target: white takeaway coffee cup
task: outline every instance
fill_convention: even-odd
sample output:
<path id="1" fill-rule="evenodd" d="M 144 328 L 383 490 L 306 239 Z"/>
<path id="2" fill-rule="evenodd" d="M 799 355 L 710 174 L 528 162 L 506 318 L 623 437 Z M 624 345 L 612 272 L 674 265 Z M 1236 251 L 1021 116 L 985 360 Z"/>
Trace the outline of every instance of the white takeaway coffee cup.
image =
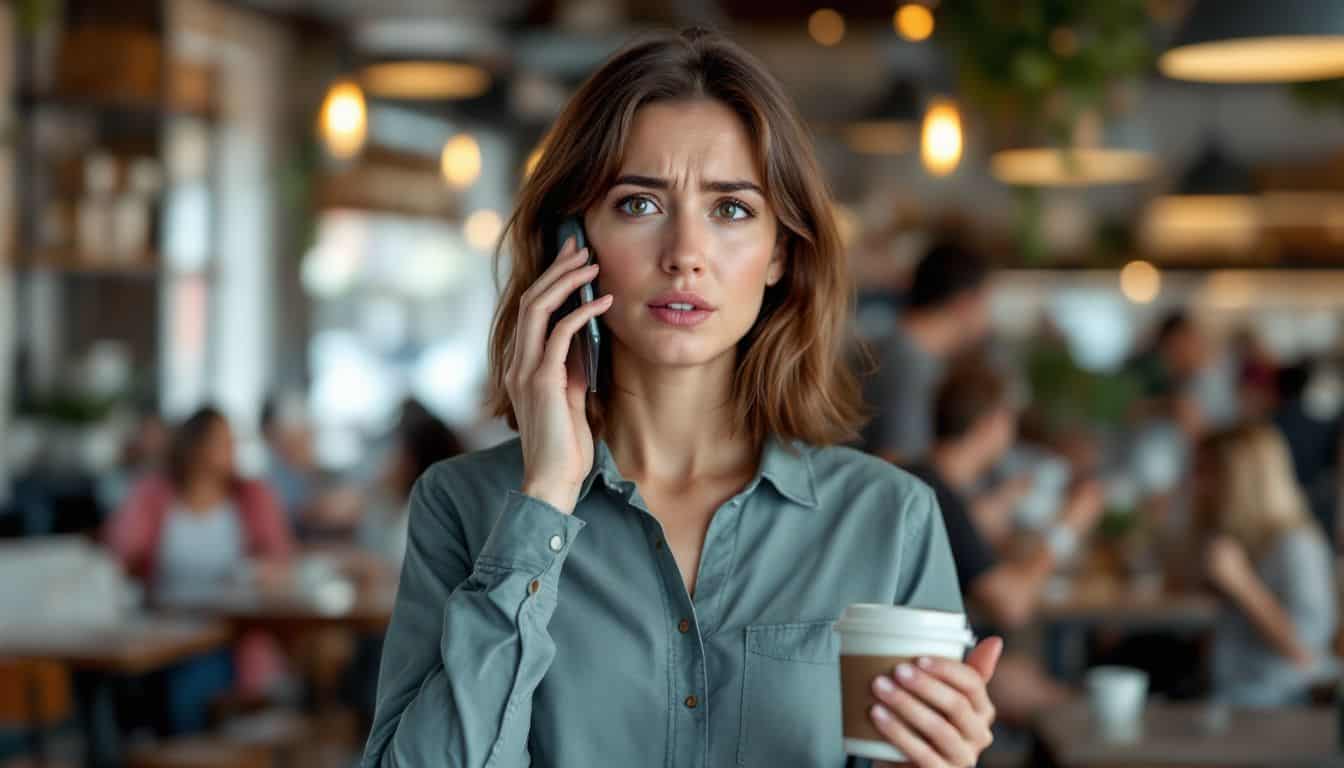
<path id="1" fill-rule="evenodd" d="M 960 661 L 975 641 L 964 614 L 877 604 L 855 604 L 848 607 L 833 627 L 840 637 L 840 662 L 845 752 L 852 756 L 905 763 L 906 756 L 882 737 L 870 719 L 869 712 L 876 699 L 871 688 L 872 680 L 882 674 L 891 675 L 899 664 L 921 657 L 936 657 Z"/>

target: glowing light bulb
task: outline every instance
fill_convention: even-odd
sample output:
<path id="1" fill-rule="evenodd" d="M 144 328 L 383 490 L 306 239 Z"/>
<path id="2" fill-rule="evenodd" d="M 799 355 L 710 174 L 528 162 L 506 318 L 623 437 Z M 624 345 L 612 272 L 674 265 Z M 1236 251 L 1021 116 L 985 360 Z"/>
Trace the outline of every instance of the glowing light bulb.
<path id="1" fill-rule="evenodd" d="M 1151 263 L 1139 260 L 1130 262 L 1120 272 L 1120 289 L 1127 299 L 1136 304 L 1146 304 L 1151 302 L 1159 295 L 1161 288 L 1161 275 L 1158 269 Z"/>
<path id="2" fill-rule="evenodd" d="M 945 176 L 954 171 L 959 164 L 963 151 L 964 143 L 960 115 L 954 103 L 946 100 L 934 100 L 926 112 L 921 133 L 921 158 L 926 169 L 935 176 Z"/>
<path id="3" fill-rule="evenodd" d="M 367 136 L 367 110 L 363 93 L 356 83 L 349 81 L 338 81 L 331 86 L 321 107 L 319 121 L 321 135 L 329 152 L 335 157 L 344 159 L 355 156 L 363 146 Z"/>
<path id="4" fill-rule="evenodd" d="M 503 221 L 499 213 L 490 209 L 480 209 L 471 213 L 464 222 L 464 235 L 469 244 L 482 251 L 488 251 L 494 248 L 503 228 Z"/>
<path id="5" fill-rule="evenodd" d="M 893 20 L 893 25 L 898 34 L 907 41 L 918 42 L 928 39 L 933 34 L 935 22 L 933 15 L 929 9 L 923 5 L 916 3 L 908 3 L 898 9 Z"/>
<path id="6" fill-rule="evenodd" d="M 474 183 L 481 173 L 482 161 L 480 148 L 475 138 L 469 134 L 463 133 L 452 137 L 445 143 L 441 155 L 441 172 L 446 181 L 453 186 L 464 189 Z"/>
<path id="7" fill-rule="evenodd" d="M 814 12 L 809 18 L 807 26 L 809 34 L 818 44 L 829 47 L 838 44 L 843 38 L 845 34 L 845 22 L 843 16 L 832 8 L 823 8 Z"/>

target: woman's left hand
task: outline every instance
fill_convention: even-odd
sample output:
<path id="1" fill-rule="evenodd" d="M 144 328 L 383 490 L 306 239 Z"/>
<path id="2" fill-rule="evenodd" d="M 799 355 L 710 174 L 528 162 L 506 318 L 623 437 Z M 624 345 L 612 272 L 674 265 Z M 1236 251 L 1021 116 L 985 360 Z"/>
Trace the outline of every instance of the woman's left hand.
<path id="1" fill-rule="evenodd" d="M 989 699 L 986 686 L 993 674 L 1003 647 L 1002 639 L 991 637 L 979 643 L 964 663 L 944 659 L 928 658 L 898 667 L 892 675 L 882 675 L 873 681 L 873 690 L 879 701 L 870 712 L 870 718 L 887 740 L 904 753 L 911 764 L 924 768 L 964 768 L 975 765 L 980 755 L 992 742 L 990 728 L 995 718 L 995 710 Z M 875 766 L 895 768 L 895 764 L 876 761 Z"/>

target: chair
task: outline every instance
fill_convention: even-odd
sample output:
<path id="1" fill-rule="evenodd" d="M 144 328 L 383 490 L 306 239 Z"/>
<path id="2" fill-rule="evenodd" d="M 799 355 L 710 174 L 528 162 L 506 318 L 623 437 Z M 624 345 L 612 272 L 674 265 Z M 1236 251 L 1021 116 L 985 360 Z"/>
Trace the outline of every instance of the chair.
<path id="1" fill-rule="evenodd" d="M 20 727 L 53 725 L 71 717 L 70 679 L 67 669 L 58 663 L 42 661 L 0 661 L 0 722 Z"/>
<path id="2" fill-rule="evenodd" d="M 34 758 L 46 756 L 47 729 L 70 719 L 72 715 L 72 703 L 69 671 L 60 664 L 47 661 L 0 661 L 0 724 L 29 732 Z"/>

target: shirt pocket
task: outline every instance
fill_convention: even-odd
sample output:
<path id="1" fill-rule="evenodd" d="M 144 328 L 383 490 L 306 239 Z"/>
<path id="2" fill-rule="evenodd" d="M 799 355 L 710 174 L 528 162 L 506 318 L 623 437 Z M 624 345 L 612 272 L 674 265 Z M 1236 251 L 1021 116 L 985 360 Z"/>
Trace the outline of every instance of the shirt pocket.
<path id="1" fill-rule="evenodd" d="M 839 643 L 831 621 L 747 626 L 746 631 L 738 763 L 742 768 L 786 766 L 842 766 L 846 760 L 843 747 L 839 665 Z"/>

